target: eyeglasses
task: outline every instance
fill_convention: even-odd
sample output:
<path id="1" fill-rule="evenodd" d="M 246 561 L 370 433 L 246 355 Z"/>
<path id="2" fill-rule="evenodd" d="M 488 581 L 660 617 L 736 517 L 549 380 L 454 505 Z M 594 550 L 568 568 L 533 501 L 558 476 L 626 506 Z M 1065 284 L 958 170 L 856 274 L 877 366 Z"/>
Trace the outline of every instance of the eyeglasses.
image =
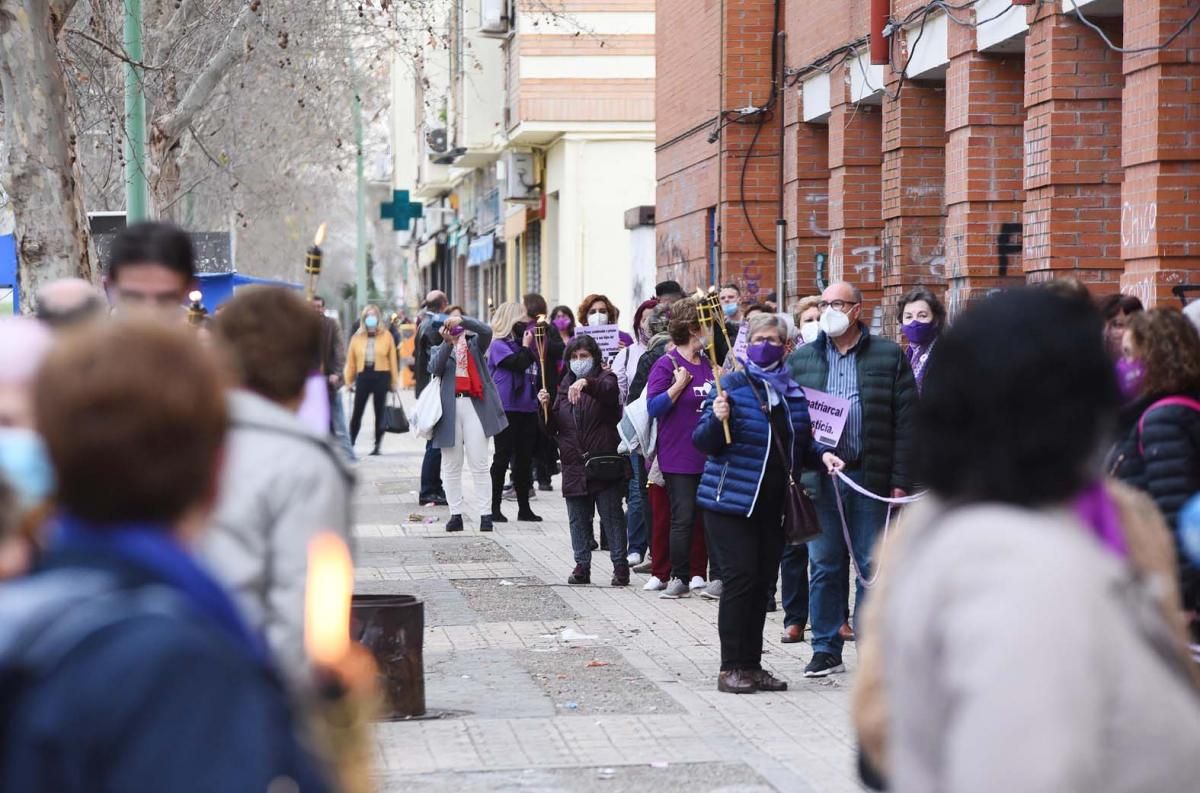
<path id="1" fill-rule="evenodd" d="M 823 300 L 818 303 L 818 308 L 823 311 L 826 309 L 831 307 L 836 310 L 842 312 L 859 304 L 857 301 L 846 301 L 842 300 L 826 301 Z"/>

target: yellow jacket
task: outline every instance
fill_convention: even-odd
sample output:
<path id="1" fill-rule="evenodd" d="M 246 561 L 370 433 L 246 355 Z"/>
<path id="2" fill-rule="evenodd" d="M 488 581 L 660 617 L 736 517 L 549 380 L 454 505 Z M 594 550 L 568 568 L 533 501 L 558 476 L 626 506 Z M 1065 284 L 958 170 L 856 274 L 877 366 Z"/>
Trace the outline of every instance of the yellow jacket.
<path id="1" fill-rule="evenodd" d="M 384 327 L 380 327 L 373 337 L 369 336 L 365 329 L 361 327 L 350 339 L 347 351 L 344 378 L 347 386 L 353 385 L 357 376 L 365 368 L 366 358 L 366 347 L 369 339 L 375 338 L 375 371 L 389 371 L 392 389 L 399 388 L 399 372 L 396 346 L 390 332 Z"/>

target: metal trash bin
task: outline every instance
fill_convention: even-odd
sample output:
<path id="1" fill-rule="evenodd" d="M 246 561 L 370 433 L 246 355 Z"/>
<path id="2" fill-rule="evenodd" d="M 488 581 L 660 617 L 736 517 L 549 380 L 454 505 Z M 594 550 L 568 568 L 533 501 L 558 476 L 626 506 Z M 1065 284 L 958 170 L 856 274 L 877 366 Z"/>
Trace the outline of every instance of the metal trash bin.
<path id="1" fill-rule="evenodd" d="M 399 719 L 424 716 L 426 712 L 423 660 L 424 606 L 418 597 L 407 595 L 381 595 L 365 594 L 352 597 L 351 637 L 371 651 L 379 667 L 380 683 L 386 703 L 383 719 Z"/>

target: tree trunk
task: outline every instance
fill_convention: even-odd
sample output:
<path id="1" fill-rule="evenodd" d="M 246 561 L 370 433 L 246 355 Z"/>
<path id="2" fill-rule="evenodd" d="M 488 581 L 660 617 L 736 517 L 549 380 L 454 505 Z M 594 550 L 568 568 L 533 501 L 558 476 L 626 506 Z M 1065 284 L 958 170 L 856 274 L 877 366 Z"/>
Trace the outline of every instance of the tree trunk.
<path id="1" fill-rule="evenodd" d="M 32 312 L 35 292 L 47 282 L 66 276 L 96 280 L 89 248 L 88 226 L 83 204 L 71 100 L 57 49 L 57 37 L 72 3 L 37 0 L 0 0 L 0 85 L 3 89 L 7 151 L 7 178 L 4 186 L 13 202 L 22 310 Z"/>

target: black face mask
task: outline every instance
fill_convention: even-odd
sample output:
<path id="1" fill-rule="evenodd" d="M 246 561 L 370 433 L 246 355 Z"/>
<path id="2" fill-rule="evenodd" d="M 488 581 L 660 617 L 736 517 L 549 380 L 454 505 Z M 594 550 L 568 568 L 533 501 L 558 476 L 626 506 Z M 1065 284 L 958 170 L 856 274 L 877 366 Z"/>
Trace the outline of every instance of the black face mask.
<path id="1" fill-rule="evenodd" d="M 513 324 L 512 334 L 515 339 L 522 339 L 528 327 L 528 323 L 522 322 L 518 322 Z"/>

